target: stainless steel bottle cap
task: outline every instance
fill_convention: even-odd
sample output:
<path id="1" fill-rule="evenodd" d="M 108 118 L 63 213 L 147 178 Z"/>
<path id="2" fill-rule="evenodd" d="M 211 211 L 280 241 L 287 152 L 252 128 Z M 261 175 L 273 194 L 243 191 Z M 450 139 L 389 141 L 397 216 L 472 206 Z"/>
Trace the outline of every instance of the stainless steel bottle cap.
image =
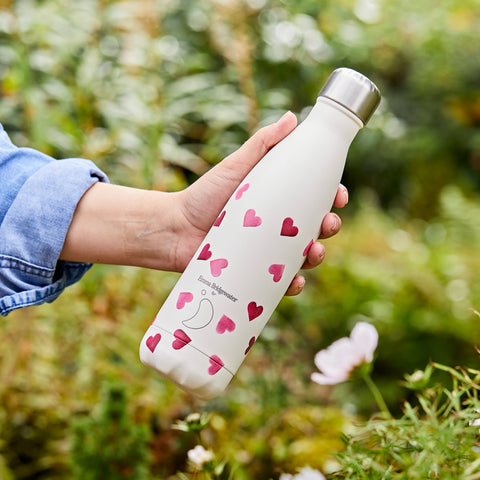
<path id="1" fill-rule="evenodd" d="M 338 68 L 332 72 L 318 95 L 326 97 L 338 103 L 356 115 L 365 125 L 373 114 L 381 100 L 381 96 L 379 91 L 375 84 L 366 77 L 358 72 L 348 68 Z"/>

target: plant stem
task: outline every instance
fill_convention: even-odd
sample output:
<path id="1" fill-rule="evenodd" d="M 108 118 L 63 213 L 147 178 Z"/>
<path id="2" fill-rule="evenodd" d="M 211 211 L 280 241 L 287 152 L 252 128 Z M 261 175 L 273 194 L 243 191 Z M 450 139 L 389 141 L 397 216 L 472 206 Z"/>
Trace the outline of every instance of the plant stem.
<path id="1" fill-rule="evenodd" d="M 369 373 L 363 373 L 362 377 L 368 387 L 374 398 L 379 408 L 384 415 L 391 418 L 392 416 L 380 391 L 372 379 Z"/>

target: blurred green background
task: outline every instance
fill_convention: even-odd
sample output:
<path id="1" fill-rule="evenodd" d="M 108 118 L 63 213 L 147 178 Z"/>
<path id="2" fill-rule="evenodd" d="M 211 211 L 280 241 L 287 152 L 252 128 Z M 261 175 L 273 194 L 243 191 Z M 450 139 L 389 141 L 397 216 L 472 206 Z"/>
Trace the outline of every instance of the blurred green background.
<path id="1" fill-rule="evenodd" d="M 366 389 L 354 382 L 331 388 L 310 383 L 314 354 L 362 320 L 373 323 L 381 335 L 373 375 L 393 411 L 398 410 L 406 394 L 400 385 L 402 377 L 432 360 L 451 365 L 479 366 L 475 346 L 480 340 L 480 320 L 471 310 L 479 307 L 480 177 L 480 0 L 383 0 L 0 0 L 0 121 L 16 145 L 33 147 L 56 157 L 80 157 L 93 159 L 117 184 L 171 191 L 182 189 L 240 145 L 259 127 L 277 120 L 289 108 L 302 120 L 330 72 L 341 65 L 357 69 L 376 82 L 384 97 L 379 110 L 351 147 L 344 178 L 352 201 L 340 212 L 344 223 L 341 233 L 326 242 L 327 256 L 323 266 L 307 274 L 306 290 L 297 298 L 285 298 L 224 396 L 204 405 L 173 386 L 139 363 L 138 344 L 178 275 L 125 267 L 95 266 L 82 281 L 67 290 L 55 303 L 14 312 L 0 322 L 0 479 L 176 478 L 176 472 L 186 470 L 186 451 L 195 445 L 195 438 L 171 429 L 172 423 L 197 410 L 213 413 L 204 440 L 214 451 L 235 461 L 237 479 L 268 479 L 306 464 L 327 470 L 332 452 L 341 448 L 340 435 L 354 416 L 368 416 L 376 409 Z M 102 471 L 101 459 L 113 459 L 109 446 L 137 460 L 111 460 L 116 475 Z M 122 418 L 121 429 L 103 437 L 113 418 Z M 86 456 L 88 438 L 96 455 Z"/>

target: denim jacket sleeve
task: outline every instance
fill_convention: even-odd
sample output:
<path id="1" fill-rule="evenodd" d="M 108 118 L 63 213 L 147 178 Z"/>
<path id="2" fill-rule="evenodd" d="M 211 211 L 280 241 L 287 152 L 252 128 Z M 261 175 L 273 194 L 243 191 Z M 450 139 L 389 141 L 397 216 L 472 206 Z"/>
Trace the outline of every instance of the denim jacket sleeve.
<path id="1" fill-rule="evenodd" d="M 79 280 L 92 264 L 58 261 L 76 205 L 85 192 L 97 181 L 108 182 L 107 176 L 89 160 L 73 158 L 61 160 L 56 160 L 31 148 L 18 148 L 12 144 L 6 133 L 0 124 L 0 314 L 6 315 L 12 310 L 55 300 L 66 287 Z"/>

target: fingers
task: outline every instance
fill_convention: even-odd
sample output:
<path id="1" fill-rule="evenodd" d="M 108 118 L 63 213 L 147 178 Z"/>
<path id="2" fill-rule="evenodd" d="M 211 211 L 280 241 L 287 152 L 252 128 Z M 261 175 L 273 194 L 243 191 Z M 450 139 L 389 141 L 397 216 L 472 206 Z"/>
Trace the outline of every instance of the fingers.
<path id="1" fill-rule="evenodd" d="M 304 263 L 302 267 L 304 269 L 312 269 L 320 265 L 325 257 L 325 249 L 323 245 L 318 242 L 314 242 L 308 251 L 307 256 Z M 305 283 L 305 278 L 301 275 L 296 275 L 292 281 L 290 285 L 285 294 L 287 296 L 293 296 L 299 294 L 303 290 Z"/>
<path id="2" fill-rule="evenodd" d="M 346 187 L 344 185 L 340 184 L 337 190 L 336 196 L 334 201 L 333 206 L 340 208 L 342 208 L 348 203 L 349 197 L 348 191 Z"/>
<path id="3" fill-rule="evenodd" d="M 325 257 L 325 247 L 319 242 L 314 242 L 311 246 L 308 252 L 303 265 L 302 264 L 302 269 L 311 269 L 316 267 L 321 264 Z"/>
<path id="4" fill-rule="evenodd" d="M 302 267 L 304 269 L 311 269 L 316 267 L 321 264 L 325 256 L 325 247 L 319 242 L 313 242 L 308 252 L 304 263 Z M 319 238 L 324 239 L 328 238 L 336 234 L 340 229 L 342 223 L 340 217 L 334 213 L 330 212 L 324 217 Z"/>
<path id="5" fill-rule="evenodd" d="M 339 216 L 333 212 L 329 212 L 323 219 L 319 235 L 319 239 L 325 239 L 337 234 L 341 227 L 342 222 Z M 340 184 L 337 190 L 336 196 L 333 204 L 335 207 L 342 208 L 348 203 L 349 196 L 346 187 Z"/>
<path id="6" fill-rule="evenodd" d="M 302 267 L 304 269 L 313 269 L 321 264 L 325 257 L 325 247 L 319 242 L 313 242 L 308 252 L 304 263 Z M 340 229 L 342 223 L 340 218 L 337 214 L 330 212 L 324 218 L 321 227 L 319 238 L 322 239 L 328 238 L 336 234 Z M 296 275 L 285 293 L 286 296 L 292 296 L 297 295 L 303 290 L 305 283 L 305 278 L 300 275 Z M 344 207 L 348 202 L 348 191 L 343 185 L 339 185 L 334 203 L 334 206 L 340 208 Z"/>
<path id="7" fill-rule="evenodd" d="M 337 214 L 330 212 L 323 219 L 319 236 L 319 239 L 324 239 L 329 238 L 338 233 L 341 227 L 342 223 L 341 219 Z"/>
<path id="8" fill-rule="evenodd" d="M 294 296 L 299 294 L 303 290 L 305 283 L 305 279 L 304 277 L 300 275 L 296 275 L 292 281 L 290 285 L 285 294 L 285 296 Z"/>

